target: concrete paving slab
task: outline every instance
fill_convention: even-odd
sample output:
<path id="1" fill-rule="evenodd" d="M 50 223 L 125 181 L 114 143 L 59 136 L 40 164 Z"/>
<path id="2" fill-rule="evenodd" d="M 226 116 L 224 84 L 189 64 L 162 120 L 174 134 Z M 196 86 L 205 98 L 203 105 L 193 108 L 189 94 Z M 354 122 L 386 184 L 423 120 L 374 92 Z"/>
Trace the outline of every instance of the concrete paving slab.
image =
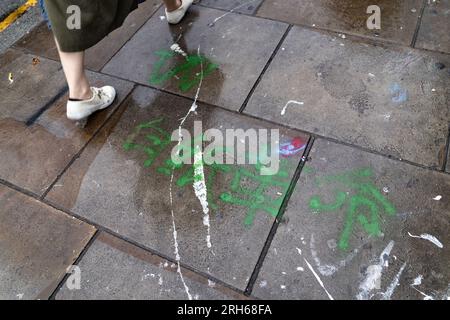
<path id="1" fill-rule="evenodd" d="M 450 270 L 447 265 L 450 258 L 450 235 L 448 231 L 450 214 L 450 175 L 413 166 L 404 163 L 323 140 L 317 139 L 311 151 L 309 161 L 302 172 L 285 214 L 269 250 L 253 292 L 256 297 L 267 299 L 329 299 L 328 293 L 333 299 L 425 299 L 448 299 L 450 292 Z"/>
<path id="2" fill-rule="evenodd" d="M 73 264 L 95 231 L 93 227 L 24 195 L 6 187 L 0 185 L 0 299 L 5 300 L 23 300 L 46 299 L 50 296 L 64 276 L 67 268 Z"/>
<path id="3" fill-rule="evenodd" d="M 262 118 L 292 126 L 303 130 L 342 141 L 426 166 L 441 169 L 443 165 L 450 112 L 449 106 L 447 102 L 450 96 L 450 79 L 449 75 L 450 57 L 412 49 L 391 46 L 381 47 L 338 38 L 294 26 L 262 79 L 244 112 Z M 443 63 L 446 68 L 437 67 Z"/>
<path id="4" fill-rule="evenodd" d="M 208 7 L 231 11 L 239 13 L 250 14 L 254 14 L 259 6 L 264 0 L 205 0 L 201 0 L 200 4 Z"/>
<path id="5" fill-rule="evenodd" d="M 272 0 L 265 0 L 256 15 L 281 21 L 340 32 L 348 34 L 357 35 L 390 41 L 406 45 L 410 45 L 413 39 L 422 6 L 422 0 L 410 0 L 406 1 L 398 0 L 381 0 L 377 1 L 363 0 L 358 1 L 348 0 L 286 0 L 282 1 Z M 373 15 L 372 11 L 368 14 L 368 6 L 377 5 L 380 9 L 380 29 L 369 29 L 367 23 L 368 19 Z"/>
<path id="6" fill-rule="evenodd" d="M 173 222 L 176 228 L 178 248 L 182 263 L 242 290 L 246 287 L 295 170 L 301 158 L 308 137 L 296 131 L 280 129 L 280 151 L 287 156 L 281 160 L 278 175 L 261 177 L 260 170 L 253 165 L 236 165 L 204 164 L 206 199 L 199 195 L 203 189 L 198 185 L 199 174 L 192 165 L 179 165 L 174 170 L 170 152 L 178 143 L 169 141 L 173 131 L 177 141 L 179 125 L 190 109 L 193 101 L 140 86 L 133 93 L 130 103 L 119 120 L 112 119 L 62 177 L 46 198 L 56 205 L 105 227 L 114 232 L 154 250 L 167 257 L 174 257 L 174 237 Z M 203 131 L 214 128 L 223 133 L 227 129 L 277 129 L 273 125 L 237 115 L 219 108 L 200 106 L 196 112 L 189 116 L 182 126 L 193 136 L 202 136 L 193 132 L 194 120 L 202 122 Z M 203 206 L 207 205 L 209 211 L 209 227 Z M 195 194 L 194 185 L 199 187 Z M 186 150 L 187 155 L 193 152 Z"/>
<path id="7" fill-rule="evenodd" d="M 193 6 L 189 13 L 179 25 L 169 26 L 166 20 L 160 18 L 165 14 L 161 8 L 106 66 L 103 70 L 106 73 L 146 85 L 150 85 L 189 97 L 194 97 L 202 74 L 204 79 L 199 100 L 205 102 L 234 110 L 240 108 L 287 28 L 286 24 L 231 13 L 224 15 L 223 11 L 197 6 Z"/>
<path id="8" fill-rule="evenodd" d="M 49 94 L 45 95 L 46 90 L 55 91 L 43 80 L 50 77 L 48 84 L 63 85 L 64 80 L 60 78 L 61 84 L 52 78 L 51 69 L 38 76 L 33 78 L 36 83 L 32 86 L 43 87 L 41 91 L 33 91 L 34 95 L 38 92 L 43 96 L 33 97 L 29 89 L 30 82 L 26 80 L 25 73 L 17 78 L 13 84 L 16 86 L 14 91 L 8 90 L 2 98 L 7 101 L 1 108 L 3 114 L 0 118 L 0 152 L 2 161 L 0 167 L 0 178 L 38 195 L 42 195 L 46 191 L 72 159 L 88 142 L 132 90 L 134 84 L 91 72 L 87 73 L 94 86 L 109 84 L 114 86 L 118 92 L 118 97 L 115 103 L 109 108 L 92 116 L 84 128 L 66 118 L 66 109 L 67 93 L 57 100 L 41 115 L 31 122 L 23 121 L 32 117 L 30 111 L 35 112 L 39 109 L 33 106 L 34 100 L 39 100 L 38 108 L 44 105 L 43 97 L 49 101 L 54 98 Z M 36 68 L 44 69 L 47 65 L 53 66 L 54 62 L 41 58 Z M 31 65 L 31 56 L 25 55 L 25 60 Z"/>
<path id="9" fill-rule="evenodd" d="M 139 6 L 139 8 L 130 14 L 130 15 L 125 21 L 122 27 L 116 30 L 96 45 L 86 51 L 86 68 L 96 71 L 99 71 L 143 25 L 156 11 L 159 7 L 161 3 L 157 0 L 147 0 Z M 56 47 L 52 32 L 48 27 L 46 23 L 42 23 L 31 32 L 15 43 L 15 48 L 23 49 L 34 54 L 52 59 L 59 60 L 59 56 Z"/>
<path id="10" fill-rule="evenodd" d="M 44 59 L 33 60 L 38 57 L 29 54 L 25 54 L 16 50 L 8 50 L 6 53 L 0 56 L 0 73 L 1 77 L 0 86 L 0 96 L 2 97 L 0 105 L 0 118 L 11 118 L 18 121 L 27 122 L 36 112 L 45 107 L 50 100 L 64 90 L 65 86 L 65 80 L 60 63 Z"/>
<path id="11" fill-rule="evenodd" d="M 190 297 L 194 300 L 222 300 L 247 299 L 245 296 L 224 286 L 184 268 L 179 269 L 188 289 L 186 290 L 181 280 L 177 264 L 157 256 L 117 238 L 102 232 L 83 257 L 79 264 L 81 278 L 79 290 L 70 290 L 70 283 L 63 286 L 56 296 L 56 300 L 186 300 Z"/>
<path id="12" fill-rule="evenodd" d="M 448 53 L 450 53 L 450 36 L 448 30 L 450 30 L 450 0 L 441 0 L 439 1 L 428 1 L 425 8 L 416 44 L 416 47 Z"/>

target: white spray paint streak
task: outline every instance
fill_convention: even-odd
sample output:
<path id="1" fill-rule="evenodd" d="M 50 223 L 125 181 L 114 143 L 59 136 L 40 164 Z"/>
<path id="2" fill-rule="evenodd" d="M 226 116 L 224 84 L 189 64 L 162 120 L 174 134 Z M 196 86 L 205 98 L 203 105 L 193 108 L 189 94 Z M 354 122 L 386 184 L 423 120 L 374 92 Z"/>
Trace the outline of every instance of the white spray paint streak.
<path id="1" fill-rule="evenodd" d="M 422 234 L 419 236 L 412 235 L 412 234 L 408 232 L 408 235 L 411 237 L 415 238 L 419 238 L 427 240 L 431 242 L 440 248 L 443 248 L 443 244 L 435 237 L 429 234 Z"/>
<path id="2" fill-rule="evenodd" d="M 314 270 L 308 261 L 304 258 L 304 260 L 306 263 L 308 267 L 311 271 L 319 283 L 326 293 L 330 300 L 334 300 L 332 296 L 330 294 L 326 289 L 324 286 L 324 285 L 320 278 Z"/>
<path id="3" fill-rule="evenodd" d="M 185 57 L 187 57 L 187 55 L 181 48 L 177 43 L 175 43 L 169 48 L 176 53 L 177 53 Z"/>
<path id="4" fill-rule="evenodd" d="M 207 25 L 210 26 L 214 26 L 215 23 L 221 19 L 229 14 L 234 12 L 236 10 L 240 9 L 240 8 L 245 6 L 256 1 L 257 0 L 251 0 L 232 9 L 221 16 L 217 18 L 212 22 Z"/>
<path id="5" fill-rule="evenodd" d="M 189 291 L 189 287 L 187 286 L 181 271 L 181 267 L 180 262 L 181 258 L 179 252 L 179 246 L 177 238 L 177 232 L 174 213 L 173 208 L 173 193 L 172 188 L 175 168 L 173 166 L 172 170 L 170 182 L 169 193 L 171 210 L 172 224 L 173 229 L 174 249 L 175 247 L 174 253 L 176 258 L 177 266 L 177 273 L 179 274 L 189 300 L 192 300 L 192 297 Z M 192 111 L 193 113 L 197 108 L 197 102 L 200 90 L 202 85 L 203 79 L 203 71 L 202 71 L 200 82 L 197 91 L 194 101 L 190 109 L 180 123 L 178 130 L 179 137 L 177 147 L 181 145 L 182 140 L 182 136 L 181 131 L 184 123 Z M 198 55 L 200 55 L 200 45 L 198 48 Z M 202 70 L 203 70 L 203 65 L 202 66 Z"/>
<path id="6" fill-rule="evenodd" d="M 382 295 L 382 299 L 385 300 L 390 300 L 391 297 L 394 291 L 399 284 L 399 282 L 401 275 L 403 272 L 406 266 L 406 262 L 405 262 L 397 274 L 394 278 L 394 279 L 391 283 L 386 291 Z"/>
<path id="7" fill-rule="evenodd" d="M 304 102 L 294 101 L 295 100 L 292 100 L 288 101 L 284 107 L 281 112 L 281 115 L 285 115 L 287 108 L 290 104 L 304 105 Z"/>
<path id="8" fill-rule="evenodd" d="M 391 241 L 381 254 L 379 259 L 379 263 L 375 265 L 372 265 L 367 268 L 366 277 L 360 284 L 359 287 L 360 291 L 356 297 L 359 300 L 366 300 L 370 298 L 370 292 L 375 289 L 381 278 L 382 272 L 383 267 L 387 266 L 387 260 L 385 257 L 389 255 L 394 245 L 394 241 Z"/>

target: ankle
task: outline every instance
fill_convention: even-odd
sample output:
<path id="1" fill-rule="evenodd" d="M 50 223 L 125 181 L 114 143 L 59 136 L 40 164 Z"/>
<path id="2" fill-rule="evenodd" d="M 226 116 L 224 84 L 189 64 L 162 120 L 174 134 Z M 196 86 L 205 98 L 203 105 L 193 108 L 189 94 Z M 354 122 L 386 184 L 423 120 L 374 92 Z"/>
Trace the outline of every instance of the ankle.
<path id="1" fill-rule="evenodd" d="M 166 6 L 167 12 L 171 12 L 176 10 L 180 8 L 182 5 L 182 0 L 177 0 L 175 4 L 175 5 L 171 6 L 167 6 L 167 8 Z"/>
<path id="2" fill-rule="evenodd" d="M 92 92 L 90 88 L 91 87 L 86 87 L 82 88 L 78 88 L 74 90 L 70 90 L 70 93 L 69 98 L 75 100 L 88 100 L 92 98 Z"/>

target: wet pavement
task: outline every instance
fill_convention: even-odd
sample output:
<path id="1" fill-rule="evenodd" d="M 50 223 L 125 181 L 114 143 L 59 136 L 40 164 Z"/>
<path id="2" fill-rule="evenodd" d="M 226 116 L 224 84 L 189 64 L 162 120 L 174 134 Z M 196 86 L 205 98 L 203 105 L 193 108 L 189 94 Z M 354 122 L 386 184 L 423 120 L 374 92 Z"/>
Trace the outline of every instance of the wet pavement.
<path id="1" fill-rule="evenodd" d="M 0 56 L 0 297 L 7 299 L 449 299 L 450 152 L 449 148 L 450 40 L 444 26 L 449 23 L 450 1 L 377 1 L 381 11 L 381 29 L 369 30 L 366 25 L 370 1 L 250 0 L 237 1 L 201 0 L 178 26 L 168 26 L 158 0 L 146 2 L 126 20 L 125 25 L 87 52 L 86 62 L 93 85 L 112 84 L 119 93 L 113 106 L 92 116 L 84 127 L 65 118 L 67 89 L 50 29 L 38 20 L 35 28 Z M 204 131 L 220 137 L 240 128 L 248 134 L 279 131 L 279 137 L 261 143 L 281 158 L 275 175 L 262 175 L 262 164 L 208 163 L 199 159 L 199 138 Z M 224 154 L 254 155 L 244 136 Z M 192 161 L 179 165 L 171 161 L 175 146 L 187 143 L 184 155 Z M 201 143 L 206 155 L 208 148 L 208 140 Z M 79 287 L 73 282 L 79 269 Z"/>

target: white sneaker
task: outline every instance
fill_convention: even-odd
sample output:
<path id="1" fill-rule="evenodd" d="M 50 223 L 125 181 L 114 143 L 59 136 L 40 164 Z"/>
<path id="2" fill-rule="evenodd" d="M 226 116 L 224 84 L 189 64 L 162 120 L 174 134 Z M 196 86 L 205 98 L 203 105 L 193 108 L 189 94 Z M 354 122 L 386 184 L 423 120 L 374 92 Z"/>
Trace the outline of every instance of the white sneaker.
<path id="1" fill-rule="evenodd" d="M 192 5 L 193 1 L 194 0 L 181 0 L 182 4 L 179 8 L 171 12 L 168 12 L 166 8 L 165 10 L 167 21 L 171 24 L 177 24 L 182 20 L 190 6 Z"/>
<path id="2" fill-rule="evenodd" d="M 78 121 L 86 118 L 95 112 L 106 108 L 110 106 L 114 101 L 116 96 L 116 92 L 114 88 L 110 86 L 105 86 L 101 88 L 90 87 L 93 95 L 92 98 L 88 100 L 78 101 L 73 101 L 69 100 L 67 103 L 67 118 L 71 120 Z"/>

